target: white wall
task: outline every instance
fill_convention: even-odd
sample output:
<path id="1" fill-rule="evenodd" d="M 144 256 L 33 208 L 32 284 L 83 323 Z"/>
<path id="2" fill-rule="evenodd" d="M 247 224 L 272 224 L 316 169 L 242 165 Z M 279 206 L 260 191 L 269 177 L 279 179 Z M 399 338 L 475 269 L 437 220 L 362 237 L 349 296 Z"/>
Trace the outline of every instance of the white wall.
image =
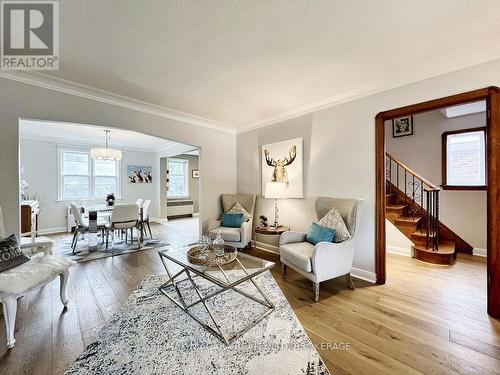
<path id="1" fill-rule="evenodd" d="M 220 186 L 224 186 L 226 192 L 236 192 L 235 151 L 235 135 L 206 127 L 192 125 L 170 119 L 84 98 L 0 78 L 0 176 L 9 176 L 0 180 L 0 204 L 3 209 L 7 232 L 19 233 L 19 137 L 18 128 L 19 118 L 29 118 L 73 123 L 90 124 L 136 131 L 155 136 L 201 147 L 200 158 L 200 202 L 200 213 L 201 221 L 204 225 L 209 218 L 218 216 L 219 206 Z M 211 171 L 206 179 L 203 171 Z M 218 165 L 216 170 L 207 166 Z M 155 170 L 159 171 L 159 164 Z"/>
<path id="2" fill-rule="evenodd" d="M 300 137 L 304 137 L 305 166 L 305 196 L 311 198 L 318 195 L 338 197 L 358 197 L 366 199 L 360 227 L 360 237 L 354 257 L 354 267 L 373 273 L 375 269 L 375 122 L 375 115 L 382 111 L 493 85 L 500 85 L 500 59 L 491 62 L 426 80 L 288 120 L 275 125 L 246 132 L 237 135 L 237 154 L 238 192 L 260 194 L 260 145 L 267 143 Z M 307 228 L 312 220 L 308 200 L 287 200 L 286 204 L 280 206 L 280 216 L 283 223 L 298 223 L 292 226 Z M 261 201 L 256 211 L 257 216 L 264 212 L 272 213 L 272 202 Z"/>
<path id="3" fill-rule="evenodd" d="M 432 111 L 414 116 L 414 135 L 397 138 L 392 138 L 392 126 L 390 122 L 386 122 L 386 150 L 436 186 L 440 186 L 442 182 L 442 133 L 449 131 L 486 126 L 486 113 L 480 113 L 447 119 L 440 111 Z M 440 190 L 440 221 L 447 226 L 475 248 L 486 249 L 487 235 L 487 191 L 466 191 Z M 388 241 L 387 245 L 394 245 Z"/>
<path id="4" fill-rule="evenodd" d="M 49 141 L 20 138 L 20 159 L 24 169 L 24 178 L 29 184 L 28 192 L 30 196 L 36 193 L 41 204 L 42 211 L 39 220 L 39 228 L 42 233 L 66 230 L 66 208 L 70 202 L 58 201 L 58 163 L 58 147 L 65 147 L 71 148 L 75 145 L 64 145 Z M 156 195 L 157 188 L 155 184 L 159 184 L 159 176 L 153 174 L 153 184 L 129 184 L 127 176 L 127 165 L 150 165 L 155 169 L 156 157 L 155 152 L 146 152 L 123 150 L 120 173 L 122 198 L 120 203 L 134 203 L 138 198 L 149 199 L 155 203 L 158 199 Z M 158 217 L 157 206 L 152 204 L 150 215 L 154 218 Z M 103 203 L 101 200 L 96 203 Z"/>

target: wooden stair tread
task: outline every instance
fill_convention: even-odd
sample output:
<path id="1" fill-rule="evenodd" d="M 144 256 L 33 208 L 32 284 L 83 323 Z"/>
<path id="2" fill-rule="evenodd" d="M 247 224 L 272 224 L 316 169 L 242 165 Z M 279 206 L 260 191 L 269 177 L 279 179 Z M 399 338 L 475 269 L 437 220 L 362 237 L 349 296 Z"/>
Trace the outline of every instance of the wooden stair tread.
<path id="1" fill-rule="evenodd" d="M 439 245 L 437 251 L 433 251 L 432 248 L 427 249 L 427 248 L 423 246 L 419 246 L 415 245 L 414 248 L 418 249 L 419 251 L 423 251 L 436 254 L 454 254 L 455 252 L 455 241 L 442 240 L 440 242 L 439 240 Z"/>
<path id="2" fill-rule="evenodd" d="M 386 204 L 386 209 L 389 210 L 401 210 L 405 208 L 405 205 L 396 205 L 388 204 L 387 206 Z"/>
<path id="3" fill-rule="evenodd" d="M 417 224 L 422 218 L 422 216 L 416 215 L 415 216 L 401 217 L 396 219 L 396 224 Z"/>
<path id="4" fill-rule="evenodd" d="M 411 234 L 412 236 L 417 237 L 427 237 L 427 233 L 425 229 L 420 229 L 413 232 Z M 434 237 L 435 235 L 434 233 L 430 232 L 429 235 L 429 237 Z"/>

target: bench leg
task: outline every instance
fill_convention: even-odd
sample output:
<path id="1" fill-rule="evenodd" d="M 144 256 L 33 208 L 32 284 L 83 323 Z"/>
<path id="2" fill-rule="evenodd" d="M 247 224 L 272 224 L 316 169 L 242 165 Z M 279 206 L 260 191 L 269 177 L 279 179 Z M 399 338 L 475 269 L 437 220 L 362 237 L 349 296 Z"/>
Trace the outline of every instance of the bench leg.
<path id="1" fill-rule="evenodd" d="M 12 349 L 14 346 L 16 341 L 14 336 L 16 315 L 17 311 L 17 298 L 13 296 L 8 296 L 2 299 L 4 315 L 6 327 L 7 345 L 8 349 Z"/>
<path id="2" fill-rule="evenodd" d="M 313 287 L 314 301 L 317 302 L 319 301 L 320 283 L 318 281 L 317 283 L 313 282 Z"/>
<path id="3" fill-rule="evenodd" d="M 282 278 L 285 279 L 286 279 L 287 275 L 287 265 L 283 263 L 282 264 Z"/>
<path id="4" fill-rule="evenodd" d="M 60 299 L 63 305 L 66 307 L 69 301 L 68 300 L 66 296 L 66 288 L 68 280 L 69 275 L 69 271 L 67 270 L 65 271 L 59 275 L 60 277 Z"/>

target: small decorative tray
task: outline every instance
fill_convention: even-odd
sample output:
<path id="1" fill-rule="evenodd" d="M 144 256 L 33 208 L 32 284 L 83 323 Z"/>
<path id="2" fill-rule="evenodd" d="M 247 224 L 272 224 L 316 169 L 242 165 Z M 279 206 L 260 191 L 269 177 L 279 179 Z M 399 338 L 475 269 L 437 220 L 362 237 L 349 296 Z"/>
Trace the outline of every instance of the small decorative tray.
<path id="1" fill-rule="evenodd" d="M 188 261 L 193 264 L 207 266 L 221 266 L 232 262 L 236 260 L 237 254 L 237 249 L 233 246 L 226 244 L 225 243 L 224 256 L 216 256 L 213 250 L 212 245 L 209 245 L 206 251 L 202 251 L 203 247 L 199 245 L 195 245 L 188 250 L 187 255 Z"/>

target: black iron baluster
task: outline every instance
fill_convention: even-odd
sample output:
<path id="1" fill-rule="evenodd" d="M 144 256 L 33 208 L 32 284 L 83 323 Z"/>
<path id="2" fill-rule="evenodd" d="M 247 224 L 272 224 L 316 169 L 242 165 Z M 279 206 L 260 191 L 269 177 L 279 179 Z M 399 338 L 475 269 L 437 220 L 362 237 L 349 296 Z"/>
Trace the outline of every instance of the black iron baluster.
<path id="1" fill-rule="evenodd" d="M 426 247 L 428 250 L 429 246 L 429 235 L 430 217 L 429 203 L 430 197 L 430 191 L 428 190 L 426 190 L 427 211 L 427 215 L 426 222 L 427 220 L 426 230 Z"/>
<path id="2" fill-rule="evenodd" d="M 412 174 L 412 202 L 413 206 L 415 203 L 415 175 Z M 413 221 L 415 218 L 415 211 L 416 211 L 413 207 L 412 210 L 412 215 Z"/>
<path id="3" fill-rule="evenodd" d="M 435 236 L 436 250 L 438 250 L 439 244 L 439 190 L 437 190 L 436 193 L 436 210 L 435 208 L 436 214 L 436 219 L 435 227 L 436 225 L 435 232 Z"/>
<path id="4" fill-rule="evenodd" d="M 399 191 L 399 167 L 400 167 L 398 163 L 396 166 L 396 179 L 397 177 L 396 186 Z"/>
<path id="5" fill-rule="evenodd" d="M 407 171 L 405 168 L 404 177 L 405 187 L 404 196 L 405 198 L 404 202 L 405 206 L 404 211 L 406 217 L 407 211 Z"/>

